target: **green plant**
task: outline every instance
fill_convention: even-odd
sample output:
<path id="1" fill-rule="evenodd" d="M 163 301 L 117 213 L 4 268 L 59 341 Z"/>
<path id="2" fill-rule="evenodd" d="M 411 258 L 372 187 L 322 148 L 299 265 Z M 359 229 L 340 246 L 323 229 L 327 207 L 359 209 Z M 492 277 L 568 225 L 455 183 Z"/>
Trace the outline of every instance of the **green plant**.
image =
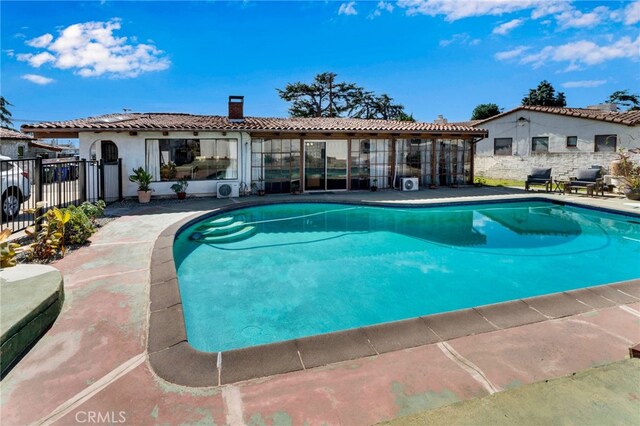
<path id="1" fill-rule="evenodd" d="M 187 177 L 184 177 L 180 179 L 170 187 L 176 194 L 180 193 L 184 193 L 188 187 L 189 184 L 186 178 Z"/>
<path id="2" fill-rule="evenodd" d="M 164 180 L 169 180 L 173 179 L 176 175 L 177 174 L 176 167 L 175 163 L 171 162 L 162 165 L 160 169 L 161 179 Z"/>
<path id="3" fill-rule="evenodd" d="M 7 228 L 0 232 L 0 267 L 5 268 L 15 266 L 17 262 L 16 258 L 17 250 L 20 246 L 19 244 L 6 241 L 11 234 L 12 233 L 11 229 Z"/>
<path id="4" fill-rule="evenodd" d="M 482 177 L 476 177 L 474 180 L 475 187 L 476 186 L 482 186 L 486 185 L 486 179 Z"/>
<path id="5" fill-rule="evenodd" d="M 150 184 L 151 184 L 153 177 L 151 174 L 142 167 L 132 169 L 133 174 L 128 177 L 130 181 L 138 184 L 138 191 L 147 192 L 151 190 Z"/>
<path id="6" fill-rule="evenodd" d="M 66 213 L 67 211 L 70 215 L 70 219 L 64 226 L 64 245 L 73 244 L 82 244 L 86 243 L 95 230 L 90 219 L 81 208 L 72 205 L 62 210 Z"/>
<path id="7" fill-rule="evenodd" d="M 92 221 L 95 221 L 95 219 L 104 215 L 104 211 L 106 207 L 105 201 L 99 199 L 96 203 L 86 202 L 82 203 L 78 208 Z"/>
<path id="8" fill-rule="evenodd" d="M 59 256 L 63 257 L 66 250 L 64 242 L 65 226 L 71 218 L 71 213 L 68 211 L 64 211 L 57 208 L 53 208 L 37 219 L 41 230 L 38 232 L 33 228 L 28 228 L 25 232 L 34 239 L 34 243 L 29 246 L 30 258 L 42 261 L 50 261 Z"/>

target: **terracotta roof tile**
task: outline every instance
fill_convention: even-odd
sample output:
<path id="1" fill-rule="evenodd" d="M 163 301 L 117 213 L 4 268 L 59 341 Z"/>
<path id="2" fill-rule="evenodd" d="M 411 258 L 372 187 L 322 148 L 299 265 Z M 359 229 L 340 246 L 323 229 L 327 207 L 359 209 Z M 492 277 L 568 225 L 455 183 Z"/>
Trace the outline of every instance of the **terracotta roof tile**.
<path id="1" fill-rule="evenodd" d="M 24 140 L 32 140 L 35 138 L 34 137 L 25 133 L 20 132 L 4 128 L 0 128 L 0 137 L 1 139 Z"/>
<path id="2" fill-rule="evenodd" d="M 495 116 L 485 119 L 473 124 L 475 128 L 487 122 L 512 113 L 523 110 L 575 117 L 617 123 L 631 126 L 640 125 L 640 111 L 613 112 L 594 109 L 576 108 L 546 107 L 547 106 L 520 106 L 508 111 L 504 112 Z"/>
<path id="3" fill-rule="evenodd" d="M 330 132 L 334 131 L 351 132 L 448 132 L 478 134 L 481 130 L 473 127 L 450 124 L 440 125 L 431 123 L 384 120 L 374 120 L 343 118 L 283 118 L 247 117 L 241 122 L 230 121 L 226 116 L 216 116 L 170 113 L 131 113 L 127 114 L 113 114 L 66 121 L 44 122 L 35 124 L 23 125 L 22 129 L 27 131 L 52 130 L 78 131 L 83 130 L 198 130 L 218 130 L 269 131 Z"/>

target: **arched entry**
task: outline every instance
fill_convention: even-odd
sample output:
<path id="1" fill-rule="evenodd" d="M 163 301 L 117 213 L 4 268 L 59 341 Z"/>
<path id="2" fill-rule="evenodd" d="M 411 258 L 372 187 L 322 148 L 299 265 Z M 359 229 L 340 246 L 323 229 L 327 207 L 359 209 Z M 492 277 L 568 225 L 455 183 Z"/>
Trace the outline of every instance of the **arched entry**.
<path id="1" fill-rule="evenodd" d="M 114 142 L 110 141 L 101 141 L 101 159 L 106 163 L 113 163 L 117 162 L 118 158 L 118 147 Z"/>

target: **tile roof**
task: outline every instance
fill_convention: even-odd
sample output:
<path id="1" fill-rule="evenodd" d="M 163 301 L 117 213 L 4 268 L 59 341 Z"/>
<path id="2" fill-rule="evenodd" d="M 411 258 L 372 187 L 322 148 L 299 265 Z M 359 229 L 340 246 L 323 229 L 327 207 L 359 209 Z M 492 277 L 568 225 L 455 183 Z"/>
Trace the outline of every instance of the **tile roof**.
<path id="1" fill-rule="evenodd" d="M 25 133 L 20 132 L 4 128 L 0 128 L 0 139 L 24 140 L 30 140 L 34 139 L 34 137 Z"/>
<path id="2" fill-rule="evenodd" d="M 545 106 L 520 106 L 513 109 L 475 123 L 473 126 L 477 127 L 487 122 L 515 112 L 523 110 L 575 117 L 579 118 L 596 120 L 622 124 L 630 126 L 640 125 L 640 111 L 613 112 L 594 109 L 576 108 L 547 107 Z"/>
<path id="3" fill-rule="evenodd" d="M 215 130 L 228 131 L 232 130 L 253 131 L 314 132 L 407 132 L 411 133 L 430 132 L 451 132 L 460 133 L 479 134 L 483 131 L 477 128 L 448 124 L 440 125 L 431 123 L 385 120 L 375 120 L 344 118 L 281 118 L 247 117 L 241 122 L 230 121 L 226 116 L 197 115 L 173 113 L 129 113 L 127 114 L 113 114 L 66 121 L 51 122 L 23 125 L 22 129 L 28 131 L 49 130 L 53 131 L 112 130 L 129 130 L 133 131 L 158 130 L 166 131 L 171 130 Z"/>
<path id="4" fill-rule="evenodd" d="M 29 146 L 57 152 L 60 152 L 64 150 L 64 148 L 57 146 L 42 143 L 31 141 L 30 140 L 29 145 Z"/>

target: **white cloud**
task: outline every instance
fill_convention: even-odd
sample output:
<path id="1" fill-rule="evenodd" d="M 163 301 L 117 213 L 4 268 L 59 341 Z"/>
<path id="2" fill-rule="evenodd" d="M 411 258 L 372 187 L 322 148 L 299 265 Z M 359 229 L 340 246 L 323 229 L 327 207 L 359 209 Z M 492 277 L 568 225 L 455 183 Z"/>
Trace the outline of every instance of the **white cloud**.
<path id="1" fill-rule="evenodd" d="M 375 10 L 369 14 L 368 18 L 373 18 L 381 16 L 382 12 L 385 11 L 391 13 L 393 12 L 394 8 L 394 6 L 389 2 L 379 1 L 377 5 Z"/>
<path id="2" fill-rule="evenodd" d="M 637 2 L 632 3 L 625 8 L 624 15 L 624 23 L 627 25 L 633 25 L 640 22 L 640 1 L 635 1 Z"/>
<path id="3" fill-rule="evenodd" d="M 549 62 L 569 62 L 568 68 L 564 71 L 569 71 L 578 69 L 582 66 L 596 65 L 610 60 L 619 59 L 629 59 L 636 60 L 640 59 L 640 35 L 634 40 L 629 37 L 624 37 L 608 45 L 604 45 L 600 46 L 593 42 L 584 40 L 568 43 L 558 46 L 547 46 L 536 53 L 522 57 L 521 64 L 530 64 L 537 68 Z"/>
<path id="4" fill-rule="evenodd" d="M 55 80 L 50 78 L 39 75 L 33 74 L 26 74 L 21 77 L 21 78 L 29 81 L 36 84 L 41 85 L 46 85 L 54 82 Z"/>
<path id="5" fill-rule="evenodd" d="M 496 16 L 519 11 L 531 9 L 536 9 L 542 5 L 546 7 L 548 5 L 538 0 L 521 0 L 517 1 L 509 0 L 485 0 L 481 1 L 475 0 L 399 0 L 397 4 L 400 7 L 406 9 L 408 15 L 416 15 L 421 14 L 431 16 L 444 15 L 446 21 L 453 21 L 469 17 L 490 15 Z M 552 0 L 545 3 L 554 3 L 559 0 Z"/>
<path id="6" fill-rule="evenodd" d="M 439 45 L 442 47 L 446 47 L 454 43 L 462 45 L 469 45 L 473 46 L 477 45 L 482 41 L 479 39 L 472 39 L 468 33 L 461 33 L 457 34 L 454 34 L 451 39 L 440 40 Z"/>
<path id="7" fill-rule="evenodd" d="M 566 10 L 556 15 L 555 18 L 562 29 L 571 28 L 577 28 L 594 27 L 607 18 L 610 13 L 608 7 L 600 6 L 592 10 L 591 12 L 585 13 L 575 9 Z"/>
<path id="8" fill-rule="evenodd" d="M 47 33 L 39 37 L 26 41 L 26 44 L 32 47 L 39 48 L 44 48 L 48 46 L 51 42 L 53 39 L 53 35 Z"/>
<path id="9" fill-rule="evenodd" d="M 607 80 L 584 80 L 580 81 L 570 81 L 560 84 L 565 88 L 588 88 L 597 87 L 607 83 Z"/>
<path id="10" fill-rule="evenodd" d="M 352 1 L 348 3 L 342 3 L 339 8 L 338 13 L 340 15 L 357 15 L 357 12 L 355 8 L 355 1 Z"/>
<path id="11" fill-rule="evenodd" d="M 513 59 L 520 56 L 526 51 L 530 48 L 527 46 L 519 46 L 511 50 L 499 52 L 494 55 L 495 59 L 503 61 L 506 60 Z"/>
<path id="12" fill-rule="evenodd" d="M 2 51 L 9 57 L 14 57 L 15 55 L 15 51 L 12 49 L 6 49 Z"/>
<path id="13" fill-rule="evenodd" d="M 494 34 L 505 35 L 514 29 L 523 24 L 524 20 L 522 19 L 514 19 L 512 20 L 504 23 L 496 27 L 492 32 Z"/>
<path id="14" fill-rule="evenodd" d="M 55 62 L 55 56 L 47 52 L 43 52 L 35 55 L 31 54 L 18 54 L 17 57 L 18 60 L 27 62 L 33 67 L 38 68 L 45 63 L 50 62 Z"/>
<path id="15" fill-rule="evenodd" d="M 377 5 L 377 9 L 381 10 L 385 10 L 390 13 L 393 11 L 394 7 L 391 3 L 387 3 L 383 1 L 380 1 Z"/>
<path id="16" fill-rule="evenodd" d="M 119 20 L 115 19 L 108 22 L 90 22 L 75 24 L 63 29 L 56 38 L 43 36 L 31 40 L 26 44 L 46 47 L 45 51 L 34 54 L 30 53 L 17 54 L 17 60 L 26 61 L 32 66 L 37 68 L 46 63 L 50 63 L 53 67 L 61 69 L 71 69 L 77 74 L 83 77 L 92 77 L 105 75 L 113 77 L 124 78 L 135 77 L 144 72 L 165 70 L 171 64 L 162 51 L 157 49 L 153 44 L 133 44 L 125 37 L 114 37 L 114 31 L 119 30 L 121 25 Z"/>

